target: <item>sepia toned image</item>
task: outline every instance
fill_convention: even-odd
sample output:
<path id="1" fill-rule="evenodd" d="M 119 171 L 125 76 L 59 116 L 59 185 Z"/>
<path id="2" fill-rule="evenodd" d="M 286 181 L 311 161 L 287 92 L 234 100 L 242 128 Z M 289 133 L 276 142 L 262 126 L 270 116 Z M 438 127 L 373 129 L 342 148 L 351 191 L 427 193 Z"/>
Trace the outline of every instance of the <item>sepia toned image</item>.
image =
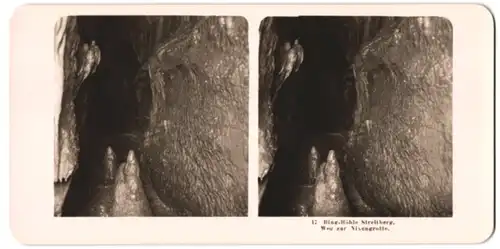
<path id="1" fill-rule="evenodd" d="M 445 18 L 422 16 L 418 17 L 348 16 L 301 16 L 297 17 L 267 17 L 260 23 L 259 66 L 259 216 L 397 217 L 453 217 L 453 204 L 452 74 L 453 42 L 452 24 Z"/>
<path id="2" fill-rule="evenodd" d="M 9 223 L 13 239 L 28 245 L 176 245 L 211 244 L 256 245 L 441 244 L 482 243 L 490 239 L 495 229 L 494 174 L 494 19 L 486 6 L 475 4 L 219 4 L 82 4 L 24 5 L 17 8 L 10 20 L 9 115 Z"/>
<path id="3" fill-rule="evenodd" d="M 247 216 L 248 207 L 248 76 L 248 26 L 245 18 L 236 16 L 117 16 L 70 16 L 62 18 L 55 26 L 56 61 L 61 68 L 61 92 L 59 110 L 56 120 L 57 131 L 54 188 L 54 216 Z"/>

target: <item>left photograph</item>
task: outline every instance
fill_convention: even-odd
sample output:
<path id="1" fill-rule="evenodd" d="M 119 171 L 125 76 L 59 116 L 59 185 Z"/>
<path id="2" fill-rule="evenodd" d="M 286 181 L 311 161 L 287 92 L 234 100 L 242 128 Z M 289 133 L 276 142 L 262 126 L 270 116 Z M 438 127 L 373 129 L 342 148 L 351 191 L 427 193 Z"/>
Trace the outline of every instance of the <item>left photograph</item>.
<path id="1" fill-rule="evenodd" d="M 54 217 L 94 216 L 103 217 L 134 216 L 248 216 L 248 108 L 249 86 L 248 51 L 248 25 L 244 17 L 232 16 L 67 16 L 55 23 L 54 60 L 59 69 L 56 79 L 60 94 L 55 103 L 56 114 L 55 118 Z"/>

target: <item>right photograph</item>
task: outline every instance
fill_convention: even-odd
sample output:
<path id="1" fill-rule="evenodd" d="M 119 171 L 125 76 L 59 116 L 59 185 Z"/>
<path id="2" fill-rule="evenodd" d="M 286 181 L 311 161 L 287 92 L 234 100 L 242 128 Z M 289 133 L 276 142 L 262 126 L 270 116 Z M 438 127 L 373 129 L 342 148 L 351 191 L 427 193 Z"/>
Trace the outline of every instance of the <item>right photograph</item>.
<path id="1" fill-rule="evenodd" d="M 452 112 L 453 38 L 451 21 L 440 17 L 326 16 L 301 16 L 297 17 L 266 17 L 260 25 L 259 64 L 259 216 L 382 217 L 453 217 L 453 157 Z"/>

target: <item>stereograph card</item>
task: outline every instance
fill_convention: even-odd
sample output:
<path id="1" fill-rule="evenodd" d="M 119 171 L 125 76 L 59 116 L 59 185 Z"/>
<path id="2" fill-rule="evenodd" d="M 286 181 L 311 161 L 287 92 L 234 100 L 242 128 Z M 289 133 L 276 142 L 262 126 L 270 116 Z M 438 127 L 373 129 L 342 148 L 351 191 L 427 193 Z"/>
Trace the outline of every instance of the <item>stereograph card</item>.
<path id="1" fill-rule="evenodd" d="M 18 8 L 11 20 L 11 199 L 11 228 L 16 240 L 26 244 L 312 244 L 479 243 L 488 239 L 494 230 L 493 94 L 494 24 L 491 13 L 484 6 L 468 4 L 320 5 L 214 5 L 26 5 Z"/>

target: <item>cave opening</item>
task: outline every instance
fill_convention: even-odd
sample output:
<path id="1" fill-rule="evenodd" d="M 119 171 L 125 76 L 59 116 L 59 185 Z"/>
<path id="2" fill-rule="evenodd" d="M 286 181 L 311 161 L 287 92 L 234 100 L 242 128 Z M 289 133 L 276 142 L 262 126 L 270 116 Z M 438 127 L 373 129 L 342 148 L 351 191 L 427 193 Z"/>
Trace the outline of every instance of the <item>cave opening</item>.
<path id="1" fill-rule="evenodd" d="M 260 202 L 259 211 L 259 216 L 294 216 L 296 211 L 292 209 L 298 198 L 312 198 L 304 196 L 297 196 L 298 188 L 304 185 L 310 184 L 307 169 L 307 159 L 313 145 L 318 151 L 321 163 L 325 161 L 329 150 L 334 149 L 336 153 L 337 161 L 342 164 L 343 149 L 347 136 L 347 132 L 353 123 L 353 114 L 356 100 L 352 66 L 353 56 L 359 49 L 360 43 L 357 39 L 358 30 L 353 30 L 353 24 L 355 20 L 351 17 L 313 17 L 285 18 L 274 19 L 274 31 L 278 37 L 277 47 L 274 57 L 280 58 L 279 48 L 286 42 L 292 42 L 297 38 L 304 49 L 304 59 L 298 71 L 290 76 L 283 84 L 273 105 L 274 121 L 274 133 L 277 138 L 277 151 L 273 160 L 273 170 L 269 175 L 266 190 Z M 275 59 L 275 64 L 279 65 L 279 59 Z M 275 71 L 275 78 L 279 75 Z"/>

